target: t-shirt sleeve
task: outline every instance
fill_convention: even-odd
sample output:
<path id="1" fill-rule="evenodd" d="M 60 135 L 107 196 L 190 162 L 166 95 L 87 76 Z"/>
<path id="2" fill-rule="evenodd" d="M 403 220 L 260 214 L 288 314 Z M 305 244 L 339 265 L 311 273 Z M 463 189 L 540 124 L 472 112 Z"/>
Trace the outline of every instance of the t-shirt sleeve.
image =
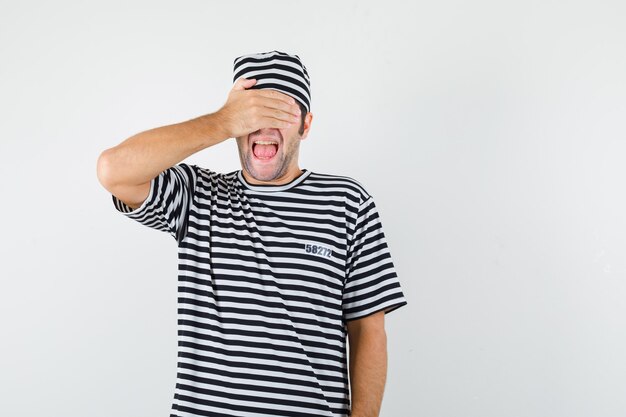
<path id="1" fill-rule="evenodd" d="M 186 234 L 189 213 L 194 197 L 197 174 L 193 167 L 185 163 L 181 163 L 165 170 L 151 180 L 149 194 L 140 207 L 134 209 L 112 194 L 113 203 L 116 209 L 128 217 L 135 220 L 144 225 L 168 233 L 180 243 Z"/>
<path id="2" fill-rule="evenodd" d="M 386 314 L 408 304 L 399 282 L 387 243 L 378 211 L 372 196 L 370 196 L 359 207 L 354 231 L 348 242 L 347 265 L 347 272 L 342 298 L 344 320 L 348 321 L 365 317 L 385 309 Z"/>

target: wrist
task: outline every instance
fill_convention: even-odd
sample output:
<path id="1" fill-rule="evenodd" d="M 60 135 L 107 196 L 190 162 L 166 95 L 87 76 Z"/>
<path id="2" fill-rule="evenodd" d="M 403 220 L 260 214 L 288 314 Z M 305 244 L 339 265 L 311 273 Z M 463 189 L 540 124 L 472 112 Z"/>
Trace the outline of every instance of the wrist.
<path id="1" fill-rule="evenodd" d="M 201 124 L 205 139 L 206 139 L 206 147 L 214 145 L 230 138 L 229 132 L 225 131 L 225 126 L 224 119 L 221 113 L 217 112 L 204 115 L 198 118 Z"/>

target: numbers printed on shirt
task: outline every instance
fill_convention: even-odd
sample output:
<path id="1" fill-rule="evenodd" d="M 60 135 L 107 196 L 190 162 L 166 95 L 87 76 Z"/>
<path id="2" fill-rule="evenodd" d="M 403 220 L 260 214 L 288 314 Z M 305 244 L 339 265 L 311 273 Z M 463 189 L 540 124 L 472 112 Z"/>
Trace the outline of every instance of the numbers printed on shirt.
<path id="1" fill-rule="evenodd" d="M 328 257 L 330 258 L 332 255 L 332 251 L 330 248 L 318 245 L 312 244 L 305 244 L 305 249 L 307 253 L 311 253 L 317 255 Z"/>

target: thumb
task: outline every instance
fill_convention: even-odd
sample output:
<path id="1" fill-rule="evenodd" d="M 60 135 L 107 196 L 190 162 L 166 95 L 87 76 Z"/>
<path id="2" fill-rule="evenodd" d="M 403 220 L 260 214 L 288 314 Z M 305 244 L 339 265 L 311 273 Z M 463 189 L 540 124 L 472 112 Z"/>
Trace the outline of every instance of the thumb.
<path id="1" fill-rule="evenodd" d="M 233 91 L 243 90 L 252 86 L 256 83 L 256 79 L 247 79 L 242 77 L 237 80 L 234 85 L 232 89 Z"/>

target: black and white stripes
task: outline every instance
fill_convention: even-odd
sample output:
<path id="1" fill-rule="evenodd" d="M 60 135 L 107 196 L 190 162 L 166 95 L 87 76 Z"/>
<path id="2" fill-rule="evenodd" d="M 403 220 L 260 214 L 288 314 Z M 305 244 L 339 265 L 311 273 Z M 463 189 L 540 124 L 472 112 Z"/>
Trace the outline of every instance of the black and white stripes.
<path id="1" fill-rule="evenodd" d="M 234 61 L 234 69 L 233 84 L 241 77 L 250 79 L 253 78 L 258 81 L 250 89 L 260 89 L 267 88 L 276 90 L 291 96 L 302 103 L 307 110 L 310 111 L 311 105 L 311 92 L 309 75 L 306 68 L 298 56 L 274 50 L 270 52 L 258 53 L 239 56 Z"/>
<path id="2" fill-rule="evenodd" d="M 224 174 L 182 162 L 166 170 L 152 180 L 149 195 L 142 205 L 134 210 L 113 195 L 114 206 L 121 212 L 144 225 L 167 233 L 176 239 L 178 250 L 178 370 L 171 416 L 274 417 L 348 417 L 350 408 L 346 322 L 384 310 L 388 313 L 407 304 L 396 273 L 373 197 L 355 180 L 348 177 L 318 173 L 304 169 L 300 176 L 284 185 L 261 185 L 248 183 L 240 170 Z"/>

